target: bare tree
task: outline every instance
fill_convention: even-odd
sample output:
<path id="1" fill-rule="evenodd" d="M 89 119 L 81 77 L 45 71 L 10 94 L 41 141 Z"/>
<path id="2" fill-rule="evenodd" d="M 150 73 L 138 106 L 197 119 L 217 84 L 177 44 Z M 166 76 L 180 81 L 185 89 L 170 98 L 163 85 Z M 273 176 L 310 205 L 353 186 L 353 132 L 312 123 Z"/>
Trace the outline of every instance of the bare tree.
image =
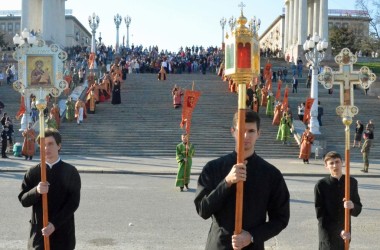
<path id="1" fill-rule="evenodd" d="M 364 12 L 365 15 L 369 18 L 370 18 L 370 22 L 371 32 L 374 37 L 376 40 L 380 40 L 379 30 L 380 28 L 380 0 L 356 0 L 356 7 Z"/>

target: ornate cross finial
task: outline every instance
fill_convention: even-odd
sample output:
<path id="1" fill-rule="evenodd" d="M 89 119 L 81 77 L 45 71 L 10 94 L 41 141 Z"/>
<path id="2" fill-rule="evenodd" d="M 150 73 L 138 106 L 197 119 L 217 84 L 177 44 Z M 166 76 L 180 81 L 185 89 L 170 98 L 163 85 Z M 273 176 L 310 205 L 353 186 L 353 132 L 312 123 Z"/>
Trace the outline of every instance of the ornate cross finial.
<path id="1" fill-rule="evenodd" d="M 247 6 L 242 2 L 237 6 L 241 8 L 241 13 L 243 13 L 243 8 Z"/>

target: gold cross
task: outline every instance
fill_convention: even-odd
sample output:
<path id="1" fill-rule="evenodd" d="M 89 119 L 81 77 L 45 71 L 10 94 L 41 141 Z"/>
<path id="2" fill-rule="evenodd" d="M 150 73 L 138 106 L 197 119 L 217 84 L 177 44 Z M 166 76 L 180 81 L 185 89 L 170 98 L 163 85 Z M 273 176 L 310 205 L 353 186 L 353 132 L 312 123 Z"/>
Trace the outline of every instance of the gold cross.
<path id="1" fill-rule="evenodd" d="M 340 105 L 337 109 L 338 115 L 343 116 L 348 116 L 352 117 L 358 113 L 358 108 L 354 104 L 354 98 L 353 85 L 360 85 L 365 89 L 369 88 L 370 85 L 376 80 L 376 76 L 369 68 L 364 66 L 358 71 L 353 71 L 353 64 L 357 62 L 357 58 L 349 49 L 344 48 L 335 58 L 336 63 L 338 63 L 340 67 L 340 71 L 334 71 L 329 67 L 324 67 L 324 72 L 318 75 L 318 81 L 322 83 L 326 89 L 331 89 L 333 86 L 333 84 L 340 84 Z"/>

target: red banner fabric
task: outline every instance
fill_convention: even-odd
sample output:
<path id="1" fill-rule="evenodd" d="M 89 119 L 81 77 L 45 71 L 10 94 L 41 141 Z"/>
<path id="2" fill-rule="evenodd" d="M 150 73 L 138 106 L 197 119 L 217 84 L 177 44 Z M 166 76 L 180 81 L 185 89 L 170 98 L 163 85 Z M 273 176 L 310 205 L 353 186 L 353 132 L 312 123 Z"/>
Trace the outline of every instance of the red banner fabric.
<path id="1" fill-rule="evenodd" d="M 21 101 L 19 110 L 17 114 L 16 113 L 16 118 L 19 119 L 20 119 L 21 116 L 25 113 L 26 109 L 25 105 L 24 96 L 21 95 Z"/>
<path id="2" fill-rule="evenodd" d="M 278 102 L 279 101 L 281 97 L 281 93 L 282 81 L 280 80 L 278 80 L 277 90 L 275 98 Z"/>
<path id="3" fill-rule="evenodd" d="M 186 133 L 190 132 L 191 123 L 192 113 L 197 103 L 201 93 L 202 92 L 198 91 L 186 90 L 184 96 L 184 102 L 182 108 L 182 119 L 180 125 L 181 129 L 185 124 Z"/>
<path id="4" fill-rule="evenodd" d="M 289 89 L 287 85 L 285 88 L 283 101 L 282 104 L 282 110 L 285 111 L 287 110 L 288 104 L 288 99 Z"/>
<path id="5" fill-rule="evenodd" d="M 311 116 L 311 110 L 314 100 L 313 98 L 307 98 L 305 105 L 305 107 L 303 121 L 306 124 L 308 124 L 310 120 Z"/>

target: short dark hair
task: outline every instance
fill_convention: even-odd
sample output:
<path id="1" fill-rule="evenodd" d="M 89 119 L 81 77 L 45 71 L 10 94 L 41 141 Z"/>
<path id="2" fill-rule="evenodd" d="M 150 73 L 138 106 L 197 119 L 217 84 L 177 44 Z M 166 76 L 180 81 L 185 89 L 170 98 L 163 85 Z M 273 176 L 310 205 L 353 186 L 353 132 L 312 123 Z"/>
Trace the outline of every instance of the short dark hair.
<path id="1" fill-rule="evenodd" d="M 61 135 L 57 129 L 52 128 L 48 128 L 46 129 L 45 130 L 45 138 L 48 137 L 52 136 L 55 140 L 56 144 L 59 145 L 62 143 L 62 139 Z M 40 136 L 38 136 L 37 141 L 40 145 Z"/>
<path id="2" fill-rule="evenodd" d="M 260 118 L 258 114 L 252 110 L 250 109 L 246 109 L 245 112 L 245 122 L 248 123 L 256 123 L 258 131 L 260 128 Z M 234 128 L 234 130 L 237 126 L 238 120 L 238 112 L 240 111 L 236 111 L 233 118 L 232 124 L 232 128 Z"/>
<path id="3" fill-rule="evenodd" d="M 325 153 L 324 160 L 325 164 L 328 160 L 333 159 L 340 158 L 338 159 L 342 160 L 342 158 L 340 154 L 335 151 L 332 151 L 328 152 L 326 155 Z"/>

